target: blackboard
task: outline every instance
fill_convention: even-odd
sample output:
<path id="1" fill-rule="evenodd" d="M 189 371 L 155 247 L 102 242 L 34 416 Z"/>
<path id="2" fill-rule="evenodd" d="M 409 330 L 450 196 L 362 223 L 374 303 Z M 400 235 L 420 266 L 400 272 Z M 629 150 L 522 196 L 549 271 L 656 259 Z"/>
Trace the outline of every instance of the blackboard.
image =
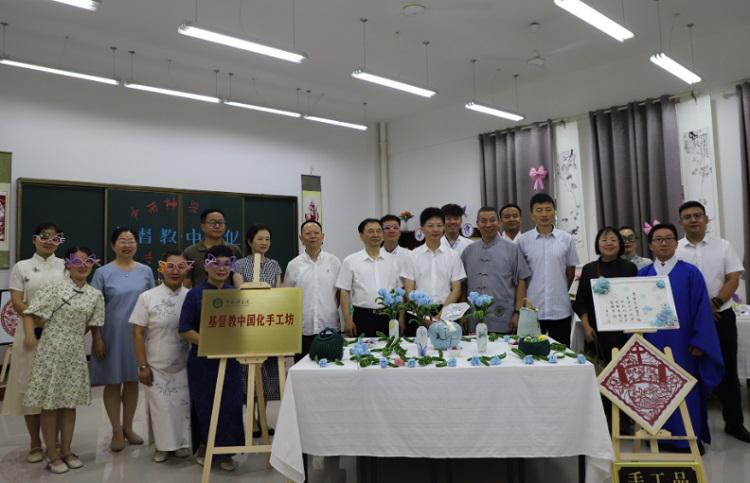
<path id="1" fill-rule="evenodd" d="M 181 250 L 203 238 L 199 223 L 199 215 L 205 208 L 217 208 L 225 212 L 227 224 L 226 240 L 244 248 L 244 235 L 250 225 L 261 222 L 269 225 L 273 231 L 272 247 L 269 256 L 277 260 L 283 269 L 298 252 L 297 233 L 298 217 L 296 196 L 276 196 L 145 187 L 68 182 L 19 178 L 17 182 L 18 204 L 18 218 L 16 238 L 17 260 L 28 258 L 35 252 L 31 240 L 34 226 L 42 221 L 53 221 L 62 227 L 66 235 L 67 242 L 57 250 L 60 257 L 66 248 L 74 244 L 88 246 L 106 263 L 114 258 L 110 245 L 110 235 L 113 229 L 121 225 L 134 229 L 139 244 L 136 260 L 155 268 L 163 252 L 170 247 Z"/>
<path id="2" fill-rule="evenodd" d="M 66 243 L 58 248 L 57 255 L 62 257 L 66 248 L 75 245 L 89 246 L 101 259 L 105 258 L 104 201 L 104 190 L 92 187 L 73 186 L 62 184 L 50 184 L 18 183 L 18 212 L 16 258 L 18 260 L 30 258 L 34 252 L 32 237 L 35 226 L 41 222 L 50 221 L 59 225 L 65 233 L 67 239 Z"/>

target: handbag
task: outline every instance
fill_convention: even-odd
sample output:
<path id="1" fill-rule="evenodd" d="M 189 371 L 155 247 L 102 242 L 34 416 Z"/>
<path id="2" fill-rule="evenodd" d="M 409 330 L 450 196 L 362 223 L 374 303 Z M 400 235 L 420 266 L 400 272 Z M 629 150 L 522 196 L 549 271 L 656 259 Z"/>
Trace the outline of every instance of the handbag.
<path id="1" fill-rule="evenodd" d="M 316 335 L 310 346 L 309 355 L 312 360 L 326 359 L 330 361 L 343 359 L 343 346 L 344 340 L 341 332 L 330 328 L 326 328 Z"/>
<path id="2" fill-rule="evenodd" d="M 538 319 L 538 310 L 531 302 L 528 298 L 524 298 L 522 306 L 519 311 L 517 334 L 520 337 L 541 335 L 540 325 Z"/>

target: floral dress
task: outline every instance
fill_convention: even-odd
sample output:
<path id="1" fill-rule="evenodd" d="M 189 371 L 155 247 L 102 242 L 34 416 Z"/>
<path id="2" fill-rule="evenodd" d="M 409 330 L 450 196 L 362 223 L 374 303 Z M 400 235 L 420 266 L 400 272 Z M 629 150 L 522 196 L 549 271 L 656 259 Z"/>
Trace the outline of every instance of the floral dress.
<path id="1" fill-rule="evenodd" d="M 37 351 L 23 405 L 50 410 L 65 408 L 73 408 L 79 405 L 88 405 L 90 401 L 89 375 L 85 352 L 84 337 L 87 326 L 102 326 L 104 322 L 104 298 L 102 292 L 87 284 L 79 288 L 69 278 L 61 281 L 51 283 L 38 291 L 27 308 L 24 314 L 35 315 L 46 323 Z"/>

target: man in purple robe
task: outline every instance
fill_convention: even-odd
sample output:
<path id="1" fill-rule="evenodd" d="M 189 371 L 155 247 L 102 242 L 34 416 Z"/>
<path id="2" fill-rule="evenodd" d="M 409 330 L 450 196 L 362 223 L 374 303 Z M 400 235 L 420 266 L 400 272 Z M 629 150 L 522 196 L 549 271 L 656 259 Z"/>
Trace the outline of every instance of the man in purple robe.
<path id="1" fill-rule="evenodd" d="M 650 248 L 655 257 L 655 262 L 643 268 L 638 272 L 639 276 L 667 275 L 670 281 L 678 317 L 680 328 L 676 330 L 663 330 L 646 335 L 646 339 L 660 349 L 670 347 L 677 363 L 695 377 L 698 382 L 688 395 L 686 399 L 691 421 L 702 454 L 703 450 L 702 441 L 710 444 L 710 434 L 707 422 L 707 397 L 720 383 L 724 374 L 724 366 L 718 337 L 713 318 L 705 282 L 700 270 L 694 265 L 678 260 L 675 255 L 678 244 L 677 230 L 673 224 L 657 224 L 648 235 Z M 675 435 L 686 435 L 679 410 L 669 418 L 664 427 Z M 678 450 L 686 448 L 688 443 L 681 441 L 672 443 L 674 448 Z"/>

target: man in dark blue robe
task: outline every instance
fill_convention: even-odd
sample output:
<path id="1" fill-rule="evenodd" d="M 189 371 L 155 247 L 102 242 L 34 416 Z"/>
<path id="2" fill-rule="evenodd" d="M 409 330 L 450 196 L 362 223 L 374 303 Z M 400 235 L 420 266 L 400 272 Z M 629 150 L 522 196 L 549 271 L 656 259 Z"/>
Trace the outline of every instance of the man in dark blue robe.
<path id="1" fill-rule="evenodd" d="M 666 347 L 670 347 L 677 363 L 695 377 L 698 382 L 690 392 L 686 399 L 692 425 L 699 442 L 710 443 L 710 434 L 707 422 L 707 397 L 721 382 L 724 372 L 724 366 L 718 337 L 713 318 L 705 282 L 700 270 L 692 264 L 677 260 L 675 256 L 677 245 L 677 231 L 673 224 L 659 224 L 654 227 L 648 236 L 650 247 L 655 257 L 655 262 L 643 268 L 638 272 L 638 276 L 668 275 L 672 290 L 680 328 L 676 330 L 662 330 L 645 336 L 647 340 L 662 350 Z M 686 435 L 679 409 L 677 409 L 664 425 L 664 429 L 669 430 L 674 435 Z M 680 441 L 671 444 L 676 448 L 686 448 L 688 443 Z"/>

